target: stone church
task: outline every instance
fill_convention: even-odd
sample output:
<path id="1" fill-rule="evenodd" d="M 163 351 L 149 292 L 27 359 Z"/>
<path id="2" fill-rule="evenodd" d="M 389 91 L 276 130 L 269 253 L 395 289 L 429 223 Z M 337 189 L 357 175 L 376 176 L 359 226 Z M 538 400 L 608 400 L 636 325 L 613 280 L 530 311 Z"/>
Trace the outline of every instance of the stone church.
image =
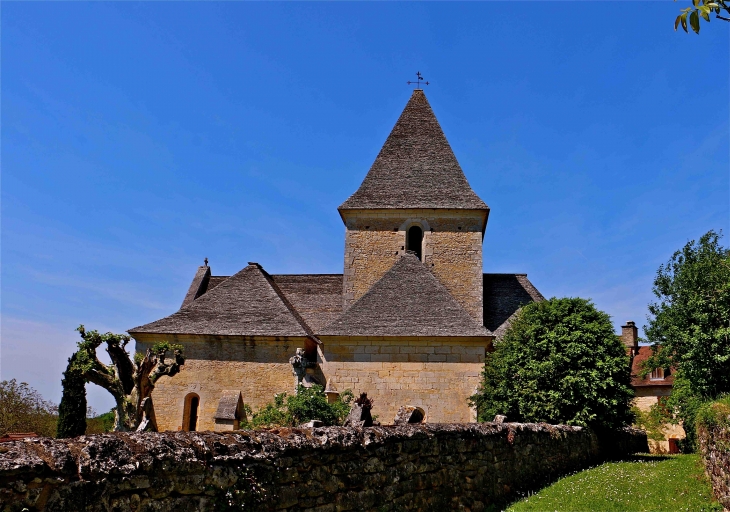
<path id="1" fill-rule="evenodd" d="M 484 358 L 521 305 L 544 299 L 524 274 L 485 274 L 482 269 L 483 241 L 490 209 L 470 186 L 421 88 L 415 90 L 358 190 L 337 209 L 346 228 L 343 274 L 271 275 L 258 263 L 251 262 L 233 276 L 215 276 L 207 265 L 199 267 L 179 310 L 164 318 L 129 330 L 139 352 L 162 340 L 183 344 L 187 361 L 179 375 L 159 380 L 152 396 L 159 430 L 223 430 L 235 428 L 245 402 L 255 411 L 281 392 L 294 392 L 298 383 L 323 385 L 330 399 L 346 389 L 374 398 L 373 412 L 383 424 L 391 423 L 400 405 L 419 407 L 427 422 L 474 422 L 475 414 L 466 401 L 479 384 Z"/>

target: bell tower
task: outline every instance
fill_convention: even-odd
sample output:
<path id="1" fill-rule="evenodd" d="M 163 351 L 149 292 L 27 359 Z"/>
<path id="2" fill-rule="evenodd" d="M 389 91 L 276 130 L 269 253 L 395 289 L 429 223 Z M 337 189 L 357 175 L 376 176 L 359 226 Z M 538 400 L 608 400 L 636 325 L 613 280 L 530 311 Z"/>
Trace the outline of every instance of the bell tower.
<path id="1" fill-rule="evenodd" d="M 471 188 L 422 90 L 416 88 L 361 185 L 338 209 L 346 227 L 343 290 L 344 309 L 348 308 L 363 295 L 387 272 L 406 251 L 413 251 L 460 304 L 481 326 L 483 307 L 482 244 L 490 209 Z"/>

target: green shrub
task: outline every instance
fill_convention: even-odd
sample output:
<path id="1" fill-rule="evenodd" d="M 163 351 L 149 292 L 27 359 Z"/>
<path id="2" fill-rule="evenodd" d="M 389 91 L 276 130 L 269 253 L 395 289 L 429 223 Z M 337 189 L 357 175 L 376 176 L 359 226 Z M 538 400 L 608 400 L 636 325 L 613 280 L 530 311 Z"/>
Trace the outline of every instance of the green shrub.
<path id="1" fill-rule="evenodd" d="M 674 423 L 673 419 L 665 407 L 659 404 L 653 404 L 648 411 L 642 411 L 636 407 L 632 407 L 632 411 L 634 415 L 634 426 L 646 431 L 648 439 L 656 441 L 665 441 L 664 426 L 668 423 Z"/>
<path id="2" fill-rule="evenodd" d="M 502 339 L 495 344 L 495 351 L 487 355 L 480 388 L 469 402 L 477 408 L 480 421 L 491 421 L 496 414 L 504 414 L 512 421 L 560 423 L 575 425 L 612 428 L 630 424 L 633 418 L 630 408 L 633 392 L 630 387 L 629 362 L 624 346 L 614 332 L 609 315 L 596 309 L 590 301 L 579 298 L 551 298 L 550 300 L 524 305 Z"/>
<path id="3" fill-rule="evenodd" d="M 717 400 L 712 402 L 706 402 L 699 407 L 696 414 L 696 424 L 697 428 L 703 427 L 708 429 L 713 428 L 730 428 L 730 395 L 724 395 Z"/>
<path id="4" fill-rule="evenodd" d="M 696 418 L 699 411 L 707 399 L 701 396 L 695 392 L 690 382 L 684 375 L 682 371 L 678 371 L 675 375 L 672 392 L 667 401 L 666 405 L 672 415 L 673 423 L 681 423 L 686 435 L 685 439 L 679 440 L 679 448 L 684 453 L 693 453 L 697 450 Z"/>
<path id="5" fill-rule="evenodd" d="M 296 396 L 282 393 L 276 395 L 273 402 L 267 404 L 251 415 L 251 420 L 241 426 L 244 428 L 254 428 L 278 426 L 296 426 L 311 420 L 321 420 L 326 426 L 337 425 L 342 423 L 349 412 L 353 395 L 350 390 L 345 390 L 333 404 L 328 403 L 322 386 L 314 385 L 310 388 L 299 386 Z"/>

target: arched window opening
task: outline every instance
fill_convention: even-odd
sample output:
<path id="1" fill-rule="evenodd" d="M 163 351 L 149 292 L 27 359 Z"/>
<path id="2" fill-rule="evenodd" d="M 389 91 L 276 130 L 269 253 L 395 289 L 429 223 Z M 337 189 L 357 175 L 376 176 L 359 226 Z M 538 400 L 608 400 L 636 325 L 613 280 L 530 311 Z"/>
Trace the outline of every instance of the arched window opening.
<path id="1" fill-rule="evenodd" d="M 422 258 L 423 232 L 420 226 L 413 226 L 408 229 L 407 236 L 406 245 L 406 249 L 414 252 L 420 261 Z"/>
<path id="2" fill-rule="evenodd" d="M 185 398 L 185 402 L 183 418 L 183 431 L 196 431 L 197 426 L 199 403 L 199 396 L 194 393 L 190 393 Z"/>

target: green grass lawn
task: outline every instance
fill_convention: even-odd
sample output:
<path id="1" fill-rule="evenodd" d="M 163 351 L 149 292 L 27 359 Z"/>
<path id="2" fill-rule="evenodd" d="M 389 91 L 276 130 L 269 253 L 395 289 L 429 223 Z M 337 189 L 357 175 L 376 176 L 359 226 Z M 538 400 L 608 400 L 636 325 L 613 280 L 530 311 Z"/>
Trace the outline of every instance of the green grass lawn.
<path id="1" fill-rule="evenodd" d="M 536 493 L 512 504 L 506 510 L 510 512 L 537 511 L 546 512 L 602 511 L 631 512 L 689 511 L 694 512 L 722 511 L 722 507 L 713 500 L 710 483 L 705 475 L 698 455 L 649 456 L 644 455 L 618 462 L 609 462 L 565 477 Z"/>

